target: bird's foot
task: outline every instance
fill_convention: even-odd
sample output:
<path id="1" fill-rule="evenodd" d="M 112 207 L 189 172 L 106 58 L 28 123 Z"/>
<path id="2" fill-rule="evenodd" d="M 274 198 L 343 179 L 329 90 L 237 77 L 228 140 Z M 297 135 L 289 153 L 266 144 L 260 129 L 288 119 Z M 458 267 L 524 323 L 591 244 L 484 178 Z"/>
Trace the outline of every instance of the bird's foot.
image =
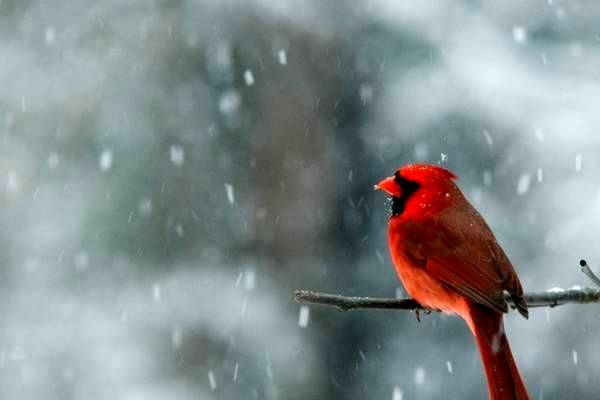
<path id="1" fill-rule="evenodd" d="M 429 309 L 424 310 L 416 309 L 413 311 L 415 312 L 415 316 L 418 322 L 420 323 L 421 321 L 421 310 L 425 315 L 429 315 L 434 311 Z"/>

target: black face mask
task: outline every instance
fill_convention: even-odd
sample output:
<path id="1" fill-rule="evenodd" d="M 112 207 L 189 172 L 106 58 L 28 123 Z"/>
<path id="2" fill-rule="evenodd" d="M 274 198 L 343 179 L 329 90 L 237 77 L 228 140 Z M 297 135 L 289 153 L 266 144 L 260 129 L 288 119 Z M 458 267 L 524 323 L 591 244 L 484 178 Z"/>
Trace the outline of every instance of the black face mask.
<path id="1" fill-rule="evenodd" d="M 418 183 L 413 181 L 408 180 L 402 177 L 396 172 L 394 180 L 400 187 L 402 192 L 402 196 L 400 197 L 393 196 L 391 200 L 391 216 L 397 216 L 403 213 L 405 208 L 406 202 L 420 187 Z"/>

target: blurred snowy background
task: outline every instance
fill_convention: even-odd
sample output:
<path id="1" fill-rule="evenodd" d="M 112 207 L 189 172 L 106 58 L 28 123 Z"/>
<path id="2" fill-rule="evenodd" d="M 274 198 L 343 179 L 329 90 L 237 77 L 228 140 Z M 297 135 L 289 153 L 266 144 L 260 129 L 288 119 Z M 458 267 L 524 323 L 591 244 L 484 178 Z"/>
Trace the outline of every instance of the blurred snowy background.
<path id="1" fill-rule="evenodd" d="M 590 284 L 578 270 L 578 260 L 585 257 L 597 271 L 600 266 L 600 132 L 600 5 L 594 1 L 355 1 L 181 0 L 77 1 L 1 0 L 0 5 L 0 275 L 0 398 L 49 399 L 482 399 L 486 388 L 474 342 L 461 320 L 441 315 L 429 315 L 419 324 L 410 312 L 357 312 L 341 314 L 327 308 L 302 308 L 291 299 L 297 287 L 359 295 L 393 296 L 401 292 L 388 257 L 386 239 L 387 202 L 371 186 L 407 162 L 438 162 L 458 173 L 462 189 L 490 223 L 530 291 Z M 512 313 L 505 319 L 514 352 L 532 395 L 537 399 L 588 399 L 598 397 L 600 306 L 569 306 L 532 312 L 528 322 Z"/>

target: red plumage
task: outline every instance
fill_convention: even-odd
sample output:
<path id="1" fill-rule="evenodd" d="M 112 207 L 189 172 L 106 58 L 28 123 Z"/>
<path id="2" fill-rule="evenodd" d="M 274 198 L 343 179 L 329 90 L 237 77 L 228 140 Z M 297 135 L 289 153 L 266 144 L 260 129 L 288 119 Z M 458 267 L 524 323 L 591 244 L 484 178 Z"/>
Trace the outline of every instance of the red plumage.
<path id="1" fill-rule="evenodd" d="M 483 218 L 466 199 L 454 181 L 456 176 L 446 169 L 434 165 L 412 164 L 401 168 L 392 176 L 381 181 L 375 188 L 383 190 L 392 196 L 392 213 L 388 227 L 388 238 L 391 257 L 398 275 L 409 294 L 424 306 L 450 313 L 456 313 L 464 319 L 475 336 L 485 370 L 491 400 L 524 400 L 529 399 L 526 389 L 515 364 L 504 330 L 502 316 L 509 309 L 504 297 L 504 291 L 509 293 L 519 312 L 527 318 L 528 312 L 521 285 L 515 270 Z"/>

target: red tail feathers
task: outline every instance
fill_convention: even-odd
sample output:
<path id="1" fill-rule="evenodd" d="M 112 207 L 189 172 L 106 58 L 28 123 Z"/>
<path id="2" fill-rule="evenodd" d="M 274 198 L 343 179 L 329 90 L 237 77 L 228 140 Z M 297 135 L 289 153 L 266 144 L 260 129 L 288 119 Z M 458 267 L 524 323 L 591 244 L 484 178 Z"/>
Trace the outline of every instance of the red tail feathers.
<path id="1" fill-rule="evenodd" d="M 503 325 L 503 315 L 486 307 L 471 302 L 469 309 L 470 321 L 467 321 L 476 339 L 487 379 L 490 400 L 529 400 L 529 396 L 515 363 Z"/>

